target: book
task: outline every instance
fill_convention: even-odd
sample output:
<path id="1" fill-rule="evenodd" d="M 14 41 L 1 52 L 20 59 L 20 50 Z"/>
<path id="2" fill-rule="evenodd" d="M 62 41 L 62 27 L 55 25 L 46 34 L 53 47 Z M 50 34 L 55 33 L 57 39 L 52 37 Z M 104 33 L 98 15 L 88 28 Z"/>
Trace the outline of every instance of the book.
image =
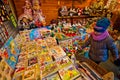
<path id="1" fill-rule="evenodd" d="M 43 80 L 61 80 L 59 74 L 57 73 L 55 73 L 42 79 Z"/>
<path id="2" fill-rule="evenodd" d="M 71 80 L 79 76 L 80 74 L 78 70 L 72 65 L 69 66 L 64 68 L 59 70 L 60 71 L 58 71 L 60 76 L 62 80 Z"/>

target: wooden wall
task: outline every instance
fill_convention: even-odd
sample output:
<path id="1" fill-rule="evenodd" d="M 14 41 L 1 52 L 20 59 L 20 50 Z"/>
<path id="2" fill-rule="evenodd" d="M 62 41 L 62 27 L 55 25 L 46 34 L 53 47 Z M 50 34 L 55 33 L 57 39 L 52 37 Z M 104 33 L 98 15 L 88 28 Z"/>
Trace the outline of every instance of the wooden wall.
<path id="1" fill-rule="evenodd" d="M 65 5 L 69 7 L 72 6 L 72 0 L 41 0 L 42 5 L 41 6 L 43 13 L 46 17 L 46 21 L 48 25 L 52 19 L 56 19 L 58 16 L 58 8 L 62 6 L 63 5 Z M 24 5 L 25 0 L 13 0 L 15 4 L 17 13 L 17 17 L 21 15 L 23 12 L 23 8 L 22 8 Z M 83 3 L 78 0 L 74 0 L 73 6 L 74 5 L 76 7 L 81 7 L 88 6 L 89 5 L 91 1 L 95 1 L 93 0 L 82 0 L 81 1 L 83 1 Z"/>

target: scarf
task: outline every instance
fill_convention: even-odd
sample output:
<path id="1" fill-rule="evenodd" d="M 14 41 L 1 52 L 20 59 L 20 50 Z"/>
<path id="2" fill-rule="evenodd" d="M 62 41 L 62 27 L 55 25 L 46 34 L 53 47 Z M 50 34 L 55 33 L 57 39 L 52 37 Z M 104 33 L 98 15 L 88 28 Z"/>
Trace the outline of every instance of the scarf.
<path id="1" fill-rule="evenodd" d="M 91 32 L 91 34 L 94 40 L 95 40 L 99 41 L 104 39 L 109 36 L 109 35 L 108 31 L 107 31 L 103 32 L 103 33 L 99 35 L 95 35 L 94 31 L 92 34 Z"/>

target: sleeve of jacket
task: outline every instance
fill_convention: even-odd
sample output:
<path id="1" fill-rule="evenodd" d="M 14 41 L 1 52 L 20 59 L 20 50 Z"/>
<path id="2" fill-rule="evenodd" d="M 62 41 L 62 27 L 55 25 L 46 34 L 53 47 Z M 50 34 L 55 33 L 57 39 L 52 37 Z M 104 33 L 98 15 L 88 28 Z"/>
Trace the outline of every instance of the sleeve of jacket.
<path id="1" fill-rule="evenodd" d="M 89 46 L 92 36 L 91 35 L 88 39 L 89 40 L 84 41 L 86 42 L 80 47 L 83 49 L 88 46 Z"/>
<path id="2" fill-rule="evenodd" d="M 110 37 L 109 38 L 107 41 L 107 46 L 110 51 L 111 51 L 112 55 L 113 56 L 115 60 L 119 58 L 118 51 L 118 50 L 115 44 L 114 43 L 113 39 Z"/>

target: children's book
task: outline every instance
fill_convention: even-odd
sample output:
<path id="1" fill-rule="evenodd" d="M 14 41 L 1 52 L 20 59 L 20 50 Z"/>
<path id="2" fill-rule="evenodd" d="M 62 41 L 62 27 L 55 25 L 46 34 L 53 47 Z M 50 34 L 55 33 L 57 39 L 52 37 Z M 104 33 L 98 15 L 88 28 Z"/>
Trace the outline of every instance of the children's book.
<path id="1" fill-rule="evenodd" d="M 66 54 L 63 49 L 59 46 L 55 46 L 51 48 L 50 49 L 51 55 L 53 56 L 55 60 L 60 58 L 66 56 Z"/>
<path id="2" fill-rule="evenodd" d="M 12 37 L 10 37 L 8 41 L 4 44 L 4 54 L 3 52 L 4 58 L 5 60 L 12 69 L 15 69 L 15 65 L 16 65 L 18 60 L 18 56 L 20 51 L 17 46 L 17 45 Z"/>
<path id="3" fill-rule="evenodd" d="M 61 80 L 59 74 L 57 73 L 55 73 L 42 79 L 43 80 Z"/>
<path id="4" fill-rule="evenodd" d="M 24 73 L 23 80 L 35 80 L 36 70 L 35 66 L 30 66 L 29 68 L 28 66 Z"/>
<path id="5" fill-rule="evenodd" d="M 77 70 L 76 69 L 73 65 L 71 65 L 69 66 L 64 68 L 58 71 L 60 76 L 62 80 L 72 80 L 80 75 L 79 71 Z"/>

